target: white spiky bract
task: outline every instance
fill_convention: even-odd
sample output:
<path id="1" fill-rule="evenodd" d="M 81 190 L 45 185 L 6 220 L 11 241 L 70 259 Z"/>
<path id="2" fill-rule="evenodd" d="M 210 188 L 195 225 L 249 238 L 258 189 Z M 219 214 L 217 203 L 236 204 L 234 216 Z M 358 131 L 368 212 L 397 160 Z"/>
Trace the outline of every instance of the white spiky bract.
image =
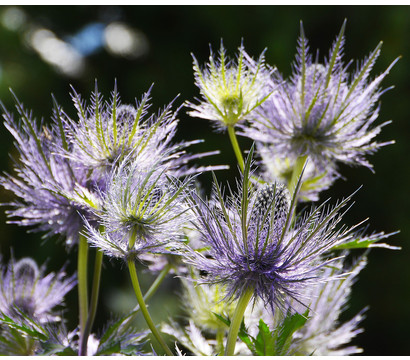
<path id="1" fill-rule="evenodd" d="M 221 44 L 218 59 L 215 59 L 212 50 L 206 68 L 202 70 L 197 60 L 193 55 L 193 64 L 195 79 L 195 84 L 199 87 L 202 98 L 199 104 L 194 104 L 187 101 L 187 106 L 193 110 L 188 113 L 192 116 L 207 119 L 215 122 L 216 128 L 224 129 L 228 126 L 233 126 L 250 118 L 250 114 L 269 97 L 273 90 L 265 85 L 269 83 L 270 75 L 273 71 L 265 64 L 263 52 L 257 61 L 254 60 L 246 53 L 243 44 L 239 48 L 239 53 L 237 57 L 237 62 L 232 61 L 226 56 L 226 52 L 222 42 Z"/>

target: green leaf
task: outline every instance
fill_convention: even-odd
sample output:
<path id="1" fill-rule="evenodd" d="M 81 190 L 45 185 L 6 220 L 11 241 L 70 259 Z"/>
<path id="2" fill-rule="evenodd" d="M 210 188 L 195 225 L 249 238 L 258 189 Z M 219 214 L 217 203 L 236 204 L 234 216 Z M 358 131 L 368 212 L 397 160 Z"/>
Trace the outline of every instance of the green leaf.
<path id="1" fill-rule="evenodd" d="M 243 319 L 238 333 L 239 338 L 247 345 L 250 350 L 254 353 L 254 345 L 255 339 L 251 336 L 249 335 L 245 326 L 244 320 Z"/>
<path id="2" fill-rule="evenodd" d="M 133 332 L 133 329 L 126 329 L 121 325 L 129 318 L 129 314 L 128 314 L 108 326 L 101 338 L 97 351 L 95 355 L 111 355 L 115 354 L 134 355 L 139 354 L 143 347 L 144 343 L 141 339 L 146 336 L 146 332 L 138 333 Z"/>
<path id="3" fill-rule="evenodd" d="M 44 351 L 37 355 L 44 356 L 78 356 L 78 352 L 73 349 L 70 347 L 65 347 L 65 346 L 61 344 L 49 343 L 45 343 L 47 344 L 43 344 Z"/>
<path id="4" fill-rule="evenodd" d="M 18 323 L 3 313 L 3 317 L 0 317 L 0 322 L 11 328 L 15 329 L 21 333 L 42 341 L 45 341 L 49 338 L 44 328 L 33 320 L 21 313 L 24 319 L 28 323 Z"/>
<path id="5" fill-rule="evenodd" d="M 278 355 L 275 348 L 276 338 L 275 332 L 271 332 L 268 325 L 264 323 L 263 319 L 260 319 L 258 328 L 259 332 L 256 338 L 254 343 L 256 355 L 265 356 L 273 356 Z"/>
<path id="6" fill-rule="evenodd" d="M 238 333 L 238 337 L 247 345 L 250 350 L 254 353 L 255 346 L 254 345 L 255 339 L 251 336 L 248 333 L 243 319 Z M 231 324 L 231 320 L 213 312 L 214 315 L 222 322 L 229 328 Z"/>
<path id="7" fill-rule="evenodd" d="M 222 322 L 229 327 L 230 327 L 231 322 L 229 318 L 226 318 L 214 312 L 212 313 Z"/>
<path id="8" fill-rule="evenodd" d="M 393 250 L 400 250 L 400 247 L 392 246 L 388 244 L 382 243 L 377 242 L 381 240 L 396 234 L 399 232 L 389 233 L 390 234 L 379 233 L 368 236 L 363 238 L 359 237 L 354 239 L 351 241 L 334 246 L 331 250 L 340 250 L 357 249 L 372 248 L 376 247 L 385 248 Z"/>
<path id="9" fill-rule="evenodd" d="M 270 330 L 268 325 L 261 319 L 259 321 L 259 325 L 258 327 L 259 331 L 256 338 L 253 337 L 248 334 L 244 324 L 241 325 L 241 329 L 239 333 L 240 338 L 247 346 L 251 350 L 253 355 L 264 356 L 281 356 L 290 355 L 289 350 L 294 333 L 304 325 L 307 322 L 308 310 L 303 315 L 297 313 L 292 315 L 289 313 L 280 325 L 272 331 Z"/>
<path id="10" fill-rule="evenodd" d="M 289 348 L 291 344 L 293 334 L 300 328 L 305 324 L 308 318 L 308 309 L 303 315 L 296 313 L 292 315 L 288 314 L 283 322 L 275 331 L 277 334 L 276 345 L 276 349 L 277 355 L 287 355 Z"/>

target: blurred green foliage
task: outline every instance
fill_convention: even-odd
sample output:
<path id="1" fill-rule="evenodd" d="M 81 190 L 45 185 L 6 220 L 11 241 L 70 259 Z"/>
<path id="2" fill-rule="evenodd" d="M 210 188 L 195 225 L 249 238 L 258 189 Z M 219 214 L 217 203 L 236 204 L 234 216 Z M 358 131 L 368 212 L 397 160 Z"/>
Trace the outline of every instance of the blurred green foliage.
<path id="1" fill-rule="evenodd" d="M 402 231 L 389 242 L 404 249 L 398 252 L 381 249 L 372 249 L 368 266 L 360 276 L 345 317 L 350 318 L 368 304 L 367 318 L 362 324 L 366 331 L 353 341 L 365 350 L 364 355 L 409 355 L 407 343 L 409 334 L 410 308 L 410 269 L 409 184 L 410 127 L 408 106 L 410 102 L 410 41 L 410 7 L 406 6 L 17 6 L 0 6 L 0 99 L 10 111 L 14 107 L 10 87 L 37 118 L 50 118 L 52 105 L 51 92 L 68 114 L 74 117 L 75 113 L 69 94 L 71 85 L 87 99 L 97 78 L 99 89 L 108 99 L 116 78 L 123 103 L 134 103 L 155 82 L 152 94 L 155 111 L 180 95 L 174 103 L 177 107 L 199 95 L 193 81 L 191 51 L 202 64 L 209 57 L 209 43 L 216 52 L 222 38 L 229 54 L 233 56 L 242 40 L 248 53 L 256 57 L 267 47 L 266 60 L 286 76 L 290 74 L 301 20 L 312 51 L 319 49 L 320 58 L 326 55 L 345 18 L 347 19 L 345 61 L 353 59 L 352 68 L 383 40 L 382 52 L 372 75 L 380 74 L 397 56 L 403 56 L 384 82 L 384 88 L 394 85 L 394 89 L 383 95 L 379 121 L 394 120 L 378 137 L 379 141 L 396 140 L 396 144 L 382 149 L 371 158 L 376 174 L 366 169 L 341 167 L 346 180 L 338 180 L 333 188 L 322 195 L 321 200 L 331 197 L 335 200 L 351 193 L 363 184 L 355 199 L 356 203 L 346 216 L 344 221 L 351 225 L 369 217 L 369 231 Z M 32 256 L 39 262 L 48 261 L 48 271 L 57 270 L 68 262 L 68 271 L 75 271 L 75 250 L 67 255 L 62 243 L 48 240 L 44 245 L 40 234 L 27 234 L 26 229 L 7 224 L 3 210 L 0 215 L 0 252 L 6 261 L 12 247 L 15 257 Z M 189 118 L 184 107 L 179 112 L 180 124 L 178 139 L 204 138 L 206 143 L 193 147 L 191 151 L 221 150 L 221 155 L 206 159 L 201 163 L 230 164 L 231 170 L 216 174 L 221 182 L 233 181 L 237 173 L 235 159 L 226 134 L 216 134 L 205 120 Z M 95 328 L 103 326 L 105 317 L 135 304 L 127 273 L 121 264 L 105 261 L 100 306 Z M 132 54 L 121 54 L 110 51 L 101 31 L 111 24 L 118 24 L 143 40 Z M 77 51 L 84 67 L 82 72 L 67 74 L 63 73 L 73 62 L 62 59 L 57 68 L 49 62 L 61 49 L 61 44 L 71 44 Z M 7 153 L 15 153 L 10 134 L 0 126 L 0 165 L 2 170 L 11 171 L 12 163 Z M 158 294 L 151 304 L 154 320 L 181 313 L 177 297 L 164 307 Z M 67 314 L 70 329 L 76 326 L 77 316 L 76 294 L 74 290 L 67 298 L 67 303 L 73 310 Z M 178 280 L 171 279 L 161 287 L 163 295 L 178 288 Z M 55 40 L 42 54 L 33 34 L 37 34 L 37 42 L 45 38 Z M 90 27 L 94 23 L 94 37 L 81 37 L 81 31 Z M 0 188 L 0 202 L 12 201 L 11 194 Z M 211 177 L 205 174 L 200 178 L 205 187 L 209 189 Z M 147 274 L 143 277 L 145 289 L 152 281 L 152 275 Z M 250 148 L 249 140 L 239 139 L 243 148 Z M 122 42 L 124 34 L 116 40 Z"/>

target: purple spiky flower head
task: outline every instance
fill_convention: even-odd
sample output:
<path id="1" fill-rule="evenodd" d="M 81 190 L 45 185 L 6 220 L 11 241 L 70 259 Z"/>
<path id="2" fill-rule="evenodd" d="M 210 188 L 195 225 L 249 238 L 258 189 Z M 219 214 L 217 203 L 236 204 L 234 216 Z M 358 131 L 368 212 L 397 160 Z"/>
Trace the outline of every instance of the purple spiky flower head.
<path id="1" fill-rule="evenodd" d="M 113 169 L 126 158 L 143 158 L 147 161 L 157 162 L 159 159 L 166 162 L 170 173 L 179 177 L 209 169 L 191 167 L 187 164 L 193 159 L 218 153 L 218 151 L 192 155 L 186 153 L 186 148 L 201 141 L 197 140 L 189 142 L 173 143 L 178 124 L 177 111 L 172 110 L 172 102 L 157 114 L 149 112 L 151 87 L 143 96 L 141 100 L 136 102 L 135 106 L 121 103 L 116 83 L 110 101 L 104 101 L 102 94 L 98 91 L 97 82 L 88 107 L 78 93 L 73 89 L 72 99 L 77 110 L 78 120 L 73 120 L 66 116 L 67 136 L 73 145 L 73 149 L 67 156 L 90 169 L 90 179 L 97 184 L 99 188 L 104 190 L 105 182 Z M 221 166 L 214 169 L 227 167 Z M 168 156 L 164 157 L 165 152 Z"/>
<path id="2" fill-rule="evenodd" d="M 74 287 L 76 283 L 75 276 L 67 277 L 63 270 L 57 273 L 51 273 L 44 275 L 44 266 L 39 268 L 34 260 L 30 258 L 24 258 L 16 262 L 12 258 L 7 267 L 3 266 L 0 275 L 0 312 L 12 318 L 17 319 L 21 316 L 26 316 L 41 323 L 53 322 L 61 319 L 52 311 L 56 306 L 62 305 L 64 296 Z"/>
<path id="3" fill-rule="evenodd" d="M 163 166 L 163 162 L 154 163 L 150 161 L 144 162 L 137 158 L 128 163 L 129 159 L 125 159 L 113 173 L 108 181 L 106 191 L 103 195 L 103 201 L 101 210 L 95 214 L 103 227 L 103 231 L 99 231 L 91 226 L 87 226 L 87 237 L 89 242 L 102 250 L 110 256 L 126 259 L 133 257 L 138 258 L 145 253 L 178 253 L 178 249 L 182 247 L 182 241 L 185 237 L 184 226 L 188 225 L 190 218 L 189 209 L 186 205 L 185 200 L 189 191 L 190 177 L 182 181 L 167 174 L 167 168 Z M 163 156 L 168 156 L 165 152 Z"/>
<path id="4" fill-rule="evenodd" d="M 216 181 L 214 190 L 217 200 L 206 202 L 197 197 L 192 198 L 197 214 L 196 225 L 202 234 L 202 240 L 209 249 L 206 257 L 198 253 L 193 253 L 191 261 L 199 269 L 208 273 L 203 282 L 220 283 L 227 285 L 227 298 L 237 298 L 246 291 L 253 290 L 254 298 L 262 298 L 266 306 L 270 306 L 273 312 L 275 308 L 287 308 L 292 300 L 304 304 L 304 289 L 317 283 L 330 280 L 323 276 L 324 270 L 334 259 L 330 255 L 326 255 L 331 248 L 344 238 L 344 234 L 334 228 L 341 219 L 340 209 L 345 206 L 350 198 L 345 199 L 333 208 L 325 210 L 323 205 L 313 209 L 308 214 L 293 221 L 297 192 L 300 187 L 300 181 L 291 200 L 288 191 L 284 186 L 278 183 L 268 184 L 258 189 L 250 186 L 250 162 L 248 158 L 238 194 L 231 193 L 227 200 L 223 199 L 222 192 Z"/>
<path id="5" fill-rule="evenodd" d="M 274 155 L 294 159 L 306 155 L 322 172 L 327 166 L 340 162 L 352 165 L 360 165 L 372 168 L 365 156 L 392 142 L 381 143 L 373 140 L 386 123 L 374 125 L 379 113 L 378 101 L 384 91 L 380 87 L 381 82 L 387 75 L 397 59 L 380 75 L 371 81 L 370 73 L 380 53 L 381 43 L 374 49 L 353 74 L 348 71 L 349 65 L 342 62 L 345 22 L 324 64 L 312 59 L 302 26 L 293 74 L 290 79 L 285 80 L 278 74 L 272 81 L 278 83 L 278 89 L 258 109 L 258 116 L 252 122 L 251 128 L 244 128 L 243 134 L 252 139 L 269 145 Z"/>
<path id="6" fill-rule="evenodd" d="M 19 120 L 15 120 L 12 114 L 7 111 L 3 106 L 5 125 L 14 138 L 19 157 L 14 163 L 15 175 L 6 174 L 0 177 L 0 183 L 4 188 L 13 192 L 20 199 L 9 204 L 13 209 L 7 211 L 8 216 L 13 219 L 9 222 L 24 226 L 32 226 L 34 231 L 45 232 L 45 237 L 56 235 L 63 237 L 68 246 L 75 244 L 83 224 L 82 216 L 87 218 L 89 222 L 93 221 L 89 208 L 85 201 L 84 191 L 87 187 L 87 169 L 74 163 L 61 153 L 71 150 L 63 128 L 61 109 L 56 103 L 51 121 L 51 125 L 47 126 L 42 121 L 37 121 L 30 112 L 26 111 L 21 103 L 15 97 Z M 88 196 L 98 203 L 98 198 L 88 191 Z"/>

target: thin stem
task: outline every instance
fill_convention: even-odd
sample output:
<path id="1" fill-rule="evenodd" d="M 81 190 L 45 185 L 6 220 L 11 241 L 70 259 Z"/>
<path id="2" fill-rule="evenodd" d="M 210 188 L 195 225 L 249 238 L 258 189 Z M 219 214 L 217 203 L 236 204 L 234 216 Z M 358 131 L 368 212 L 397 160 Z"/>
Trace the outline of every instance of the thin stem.
<path id="1" fill-rule="evenodd" d="M 240 168 L 243 173 L 244 167 L 244 161 L 237 138 L 235 132 L 234 126 L 230 125 L 228 127 L 228 132 L 231 142 L 232 146 L 234 151 Z"/>
<path id="2" fill-rule="evenodd" d="M 167 274 L 168 274 L 172 267 L 172 265 L 168 263 L 160 273 L 148 290 L 146 293 L 143 298 L 146 303 L 153 295 L 154 295 L 158 288 L 165 278 Z"/>
<path id="3" fill-rule="evenodd" d="M 288 189 L 290 193 L 290 197 L 292 198 L 293 197 L 297 182 L 302 173 L 304 167 L 307 160 L 307 155 L 303 155 L 298 157 L 293 168 L 292 176 L 290 181 L 288 185 Z"/>
<path id="4" fill-rule="evenodd" d="M 221 353 L 221 356 L 224 351 L 224 343 L 223 345 L 224 339 L 224 331 L 223 329 L 219 329 L 217 332 L 216 337 L 217 343 L 217 347 L 219 351 L 220 355 Z"/>
<path id="5" fill-rule="evenodd" d="M 254 288 L 249 288 L 240 297 L 236 307 L 230 327 L 227 341 L 225 349 L 225 356 L 230 356 L 234 355 L 234 352 L 238 335 L 239 330 L 245 311 L 250 300 L 254 292 Z"/>
<path id="6" fill-rule="evenodd" d="M 92 291 L 88 317 L 84 329 L 84 331 L 81 335 L 79 353 L 80 356 L 86 355 L 87 349 L 88 338 L 92 328 L 95 318 L 97 308 L 100 284 L 103 255 L 102 251 L 97 250 L 95 258 L 94 270 Z"/>
<path id="7" fill-rule="evenodd" d="M 88 315 L 88 300 L 87 277 L 88 249 L 87 239 L 82 235 L 79 236 L 78 259 L 77 267 L 78 281 L 78 288 L 79 310 L 79 315 L 80 319 L 79 323 L 80 327 L 80 334 L 82 335 L 84 331 L 85 326 Z"/>
<path id="8" fill-rule="evenodd" d="M 153 296 L 169 272 L 172 267 L 172 265 L 168 263 L 162 270 L 157 277 L 143 297 L 144 302 L 147 303 L 149 299 Z M 135 318 L 140 308 L 139 304 L 133 309 L 132 313 L 127 320 L 123 323 L 122 327 L 122 331 L 126 330 Z"/>
<path id="9" fill-rule="evenodd" d="M 142 313 L 149 328 L 154 336 L 161 345 L 168 356 L 173 356 L 173 354 L 165 342 L 162 338 L 159 332 L 155 326 L 149 313 L 143 298 L 138 279 L 135 265 L 132 259 L 128 259 L 128 266 L 135 294 Z"/>

